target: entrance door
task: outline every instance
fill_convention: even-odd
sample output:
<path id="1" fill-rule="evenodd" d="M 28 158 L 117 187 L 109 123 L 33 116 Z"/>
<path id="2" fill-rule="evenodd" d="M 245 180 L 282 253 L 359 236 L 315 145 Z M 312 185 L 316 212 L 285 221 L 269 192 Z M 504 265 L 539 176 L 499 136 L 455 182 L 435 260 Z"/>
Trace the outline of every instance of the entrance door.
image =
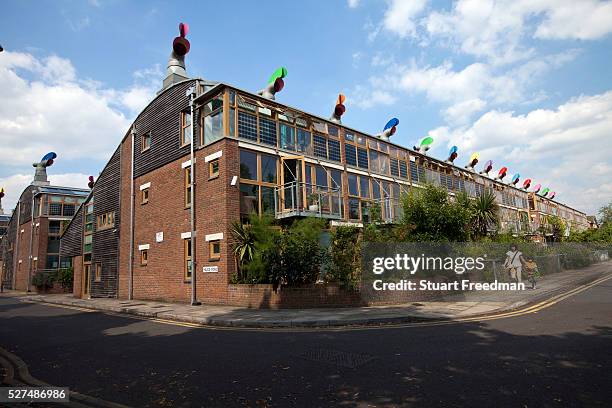
<path id="1" fill-rule="evenodd" d="M 83 268 L 82 281 L 82 297 L 89 297 L 90 287 L 91 265 L 92 264 L 84 264 Z"/>
<path id="2" fill-rule="evenodd" d="M 284 211 L 298 210 L 304 207 L 306 201 L 305 186 L 303 182 L 305 179 L 305 165 L 303 156 L 288 156 L 286 157 L 281 157 L 280 192 L 280 208 Z"/>

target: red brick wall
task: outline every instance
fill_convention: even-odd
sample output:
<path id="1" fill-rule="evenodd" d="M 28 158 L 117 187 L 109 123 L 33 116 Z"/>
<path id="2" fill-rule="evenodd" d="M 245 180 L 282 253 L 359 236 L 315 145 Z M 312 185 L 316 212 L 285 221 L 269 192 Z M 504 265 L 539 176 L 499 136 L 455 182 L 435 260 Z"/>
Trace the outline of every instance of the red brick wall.
<path id="1" fill-rule="evenodd" d="M 21 291 L 27 291 L 28 273 L 28 260 L 30 247 L 31 227 L 31 223 L 29 220 L 28 222 L 17 227 L 18 245 L 15 261 L 15 289 Z M 20 230 L 24 230 L 23 234 Z M 18 262 L 21 261 L 21 264 Z"/>
<path id="2" fill-rule="evenodd" d="M 229 285 L 228 292 L 228 304 L 253 308 L 268 308 L 272 309 L 289 308 L 340 307 L 358 306 L 362 304 L 359 293 L 355 291 L 346 290 L 334 285 L 317 285 L 298 288 L 287 288 L 281 287 L 275 291 L 272 285 L 266 284 L 246 285 L 242 284 L 240 285 Z"/>
<path id="3" fill-rule="evenodd" d="M 37 265 L 37 269 L 46 269 L 46 268 L 48 229 L 49 222 L 47 218 L 42 217 L 35 219 L 35 224 L 39 222 L 39 226 L 35 230 L 33 250 L 33 256 L 38 258 Z M 32 268 L 33 272 L 34 274 L 34 268 Z"/>
<path id="4" fill-rule="evenodd" d="M 73 293 L 74 297 L 78 298 L 82 298 L 82 280 L 83 264 L 83 260 L 82 256 L 77 256 L 72 258 L 73 264 L 74 277 L 73 284 Z"/>
<path id="5" fill-rule="evenodd" d="M 188 302 L 191 297 L 191 283 L 184 280 L 184 242 L 180 234 L 190 231 L 190 210 L 184 206 L 184 170 L 181 164 L 188 160 L 189 155 L 136 179 L 135 184 L 136 199 L 135 205 L 134 268 L 134 299 L 155 299 Z M 237 140 L 223 139 L 196 152 L 196 184 L 195 191 L 196 213 L 196 263 L 198 300 L 209 303 L 226 303 L 228 278 L 234 271 L 233 256 L 228 242 L 231 222 L 239 217 L 239 186 L 230 186 L 232 176 L 239 176 L 239 156 Z M 223 233 L 221 260 L 210 261 L 209 244 L 204 238 L 207 234 Z M 208 165 L 204 157 L 221 150 L 219 177 L 210 180 Z M 122 248 L 129 248 L 129 207 L 123 213 L 122 232 Z M 127 285 L 128 258 L 122 255 L 120 269 L 122 287 Z M 150 182 L 149 203 L 142 205 L 140 195 L 140 186 Z M 138 245 L 149 244 L 147 265 L 141 265 Z M 202 273 L 203 266 L 217 266 L 219 271 L 215 273 Z M 156 243 L 156 232 L 164 232 L 163 242 Z M 128 291 L 120 290 L 120 297 L 125 298 Z"/>
<path id="6" fill-rule="evenodd" d="M 122 141 L 121 152 L 121 190 L 120 194 L 121 198 L 121 205 L 119 258 L 118 271 L 118 298 L 128 298 L 128 274 L 130 239 L 130 204 L 131 200 L 130 193 L 131 163 L 132 159 L 131 152 L 131 136 Z"/>

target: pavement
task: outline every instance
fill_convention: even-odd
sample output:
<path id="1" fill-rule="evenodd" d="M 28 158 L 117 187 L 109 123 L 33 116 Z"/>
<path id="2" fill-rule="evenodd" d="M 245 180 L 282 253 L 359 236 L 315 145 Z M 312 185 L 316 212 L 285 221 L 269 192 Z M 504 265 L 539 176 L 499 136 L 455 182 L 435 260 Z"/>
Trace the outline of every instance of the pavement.
<path id="1" fill-rule="evenodd" d="M 612 279 L 602 279 L 577 289 L 543 308 L 518 311 L 486 319 L 408 324 L 300 330 L 238 329 L 193 325 L 156 319 L 136 319 L 132 316 L 20 301 L 16 296 L 0 297 L 0 346 L 17 356 L 27 365 L 32 376 L 46 383 L 70 388 L 73 392 L 133 407 L 221 408 L 246 407 L 260 408 L 307 407 L 379 408 L 468 407 L 609 407 L 612 400 L 612 372 L 609 368 L 612 357 Z"/>
<path id="2" fill-rule="evenodd" d="M 607 275 L 612 275 L 612 260 L 578 270 L 571 270 L 545 276 L 539 280 L 536 289 L 510 292 L 469 292 L 447 298 L 444 302 L 422 302 L 388 306 L 378 306 L 343 308 L 286 309 L 275 310 L 265 309 L 254 309 L 230 306 L 207 305 L 193 306 L 185 304 L 135 300 L 131 301 L 116 299 L 76 299 L 71 294 L 35 295 L 20 296 L 20 300 L 28 302 L 38 302 L 82 308 L 106 312 L 121 313 L 145 317 L 211 326 L 261 328 L 322 327 L 391 324 L 437 320 L 451 320 L 472 318 L 515 310 L 551 297 Z"/>

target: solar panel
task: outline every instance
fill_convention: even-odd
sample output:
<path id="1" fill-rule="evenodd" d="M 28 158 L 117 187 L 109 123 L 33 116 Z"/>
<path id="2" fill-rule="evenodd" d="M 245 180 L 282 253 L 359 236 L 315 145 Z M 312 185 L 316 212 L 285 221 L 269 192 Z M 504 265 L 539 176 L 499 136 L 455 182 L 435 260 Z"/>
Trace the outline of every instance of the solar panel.
<path id="1" fill-rule="evenodd" d="M 257 119 L 255 115 L 253 115 L 239 111 L 238 114 L 238 131 L 239 137 L 255 141 L 257 141 Z"/>
<path id="2" fill-rule="evenodd" d="M 341 160 L 340 147 L 340 142 L 336 140 L 328 140 L 328 147 L 329 159 L 331 160 L 340 162 Z"/>
<path id="3" fill-rule="evenodd" d="M 276 123 L 275 121 L 263 118 L 260 117 L 260 121 L 259 125 L 260 129 L 260 143 L 276 146 L 277 144 L 277 136 Z"/>

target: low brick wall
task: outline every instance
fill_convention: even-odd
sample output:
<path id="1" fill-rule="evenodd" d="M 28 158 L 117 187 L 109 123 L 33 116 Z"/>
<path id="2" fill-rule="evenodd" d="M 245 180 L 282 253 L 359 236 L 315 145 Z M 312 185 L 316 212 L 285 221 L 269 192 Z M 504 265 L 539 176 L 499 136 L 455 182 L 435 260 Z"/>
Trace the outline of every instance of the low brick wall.
<path id="1" fill-rule="evenodd" d="M 42 288 L 36 287 L 35 289 L 37 294 L 57 294 L 70 293 L 72 292 L 72 288 L 64 288 L 58 283 L 54 283 L 54 285 L 50 288 Z"/>
<path id="2" fill-rule="evenodd" d="M 227 304 L 252 308 L 268 308 L 272 309 L 289 308 L 345 307 L 355 306 L 359 306 L 363 305 L 358 291 L 353 291 L 342 288 L 336 285 L 311 285 L 300 287 L 279 287 L 275 290 L 272 284 L 230 284 L 228 287 L 228 297 Z"/>

